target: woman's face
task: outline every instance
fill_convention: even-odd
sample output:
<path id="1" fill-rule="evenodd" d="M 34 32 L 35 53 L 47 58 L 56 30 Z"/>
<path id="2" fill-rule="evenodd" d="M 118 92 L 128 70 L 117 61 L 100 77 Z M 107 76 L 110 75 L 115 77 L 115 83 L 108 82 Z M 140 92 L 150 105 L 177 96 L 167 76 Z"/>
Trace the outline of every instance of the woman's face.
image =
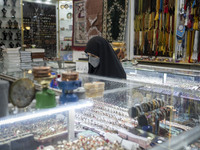
<path id="1" fill-rule="evenodd" d="M 87 54 L 89 58 L 89 62 L 94 68 L 98 67 L 100 62 L 100 58 L 97 56 L 93 54 L 89 53 L 87 53 Z"/>

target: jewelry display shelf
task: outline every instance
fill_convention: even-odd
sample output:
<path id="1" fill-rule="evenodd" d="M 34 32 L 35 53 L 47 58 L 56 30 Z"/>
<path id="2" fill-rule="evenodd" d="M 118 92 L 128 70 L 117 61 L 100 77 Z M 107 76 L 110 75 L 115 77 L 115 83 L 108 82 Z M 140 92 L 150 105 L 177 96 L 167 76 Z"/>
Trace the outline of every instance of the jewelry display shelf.
<path id="1" fill-rule="evenodd" d="M 12 116 L 5 118 L 0 119 L 0 126 L 4 127 L 12 125 L 12 123 L 17 124 L 17 123 L 21 123 L 24 121 L 32 121 L 35 119 L 41 118 L 41 119 L 45 117 L 45 116 L 58 114 L 68 112 L 66 113 L 67 121 L 66 127 L 67 131 L 65 131 L 51 135 L 41 138 L 36 138 L 38 137 L 33 138 L 37 141 L 44 142 L 54 139 L 52 138 L 56 138 L 59 136 L 67 135 L 68 142 L 74 139 L 75 135 L 75 110 L 78 109 L 89 107 L 93 106 L 93 102 L 89 100 L 85 99 L 86 100 L 79 100 L 78 102 L 74 102 L 68 103 L 64 105 L 55 107 L 56 108 L 41 110 L 37 110 L 33 112 L 31 112 L 23 113 Z"/>
<path id="2" fill-rule="evenodd" d="M 36 137 L 33 138 L 38 142 L 43 143 L 48 142 L 54 139 L 61 137 L 67 137 L 68 135 L 68 131 L 64 131 L 56 133 L 55 134 L 40 138 Z M 75 134 L 82 132 L 84 130 L 78 130 L 80 131 L 76 130 L 75 129 Z"/>
<path id="3" fill-rule="evenodd" d="M 40 138 L 36 137 L 33 138 L 38 142 L 44 143 L 48 141 L 50 141 L 61 136 L 66 136 L 67 138 L 68 132 L 69 131 L 63 131 L 55 134 Z"/>
<path id="4" fill-rule="evenodd" d="M 126 63 L 123 65 L 127 74 L 127 79 L 132 81 L 136 81 L 153 84 L 162 85 L 166 86 L 167 87 L 172 87 L 182 89 L 197 91 L 199 91 L 200 89 L 199 82 L 200 84 L 200 71 L 198 70 L 182 69 L 178 68 L 174 68 L 170 67 L 171 68 L 165 67 L 155 66 L 143 65 L 131 66 L 131 64 Z"/>
<path id="5" fill-rule="evenodd" d="M 20 9 L 22 7 L 16 6 L 10 6 L 6 5 L 5 7 L 4 5 L 2 6 L 1 4 L 0 9 L 3 8 L 8 8 L 13 9 L 11 8 L 16 8 Z"/>
<path id="6" fill-rule="evenodd" d="M 0 20 L 5 20 L 10 19 L 15 20 L 16 19 L 20 20 L 22 19 L 18 17 L 12 18 L 14 17 L 0 17 Z"/>
<path id="7" fill-rule="evenodd" d="M 52 126 L 52 119 L 56 119 L 55 121 L 57 122 L 57 116 L 52 116 L 49 113 L 45 112 L 50 117 L 50 121 L 47 117 L 47 123 L 40 118 L 41 122 L 45 122 L 43 125 L 48 129 L 42 127 L 35 131 L 37 131 L 35 139 L 42 143 L 43 146 L 49 141 L 54 141 L 56 146 L 57 142 L 56 139 L 61 140 L 58 138 L 69 134 L 67 131 L 74 131 L 74 134 L 69 139 L 75 139 L 74 135 L 78 132 L 80 132 L 75 129 L 86 130 L 90 130 L 102 136 L 108 131 L 116 134 L 118 133 L 127 140 L 128 139 L 133 142 L 137 140 L 141 140 L 141 146 L 147 147 L 149 145 L 144 143 L 146 141 L 151 142 L 155 145 L 160 144 L 157 142 L 163 142 L 168 138 L 173 134 L 176 136 L 181 133 L 186 132 L 176 128 L 179 124 L 185 127 L 189 130 L 195 126 L 198 125 L 198 121 L 192 120 L 199 114 L 193 114 L 193 112 L 199 113 L 200 111 L 197 106 L 200 104 L 199 101 L 190 99 L 191 106 L 187 105 L 188 99 L 181 100 L 181 93 L 185 93 L 185 89 L 181 89 L 181 91 L 177 90 L 179 88 L 173 88 L 168 86 L 152 84 L 146 84 L 135 82 L 112 79 L 104 77 L 94 76 L 86 74 L 80 74 L 80 78 L 83 83 L 98 81 L 105 82 L 106 86 L 105 87 L 104 96 L 100 98 L 94 98 L 91 100 L 93 105 L 92 107 L 86 107 L 75 112 L 70 110 L 71 113 L 68 118 L 66 116 L 66 123 L 60 122 L 54 125 L 61 128 L 56 128 Z M 141 129 L 141 126 L 138 126 L 138 120 L 135 118 L 130 118 L 128 114 L 129 108 L 137 104 L 141 104 L 142 108 L 144 103 L 151 102 L 161 99 L 165 101 L 166 107 L 170 106 L 174 110 L 170 114 L 172 119 L 165 124 L 165 120 L 160 123 L 162 128 L 165 132 L 161 132 L 160 135 L 156 135 L 153 128 L 151 135 Z M 154 123 L 154 116 L 158 115 L 159 119 L 160 112 L 155 111 L 151 112 L 153 114 L 147 116 L 149 120 L 153 120 Z M 139 95 L 134 94 L 135 91 L 141 92 L 142 96 L 142 100 L 139 99 Z M 51 131 L 51 126 L 55 129 L 62 129 L 57 132 Z M 64 132 L 62 126 L 72 128 L 72 130 L 67 129 Z M 153 102 L 153 107 L 159 106 L 159 101 L 154 103 Z M 73 120 L 74 117 L 75 121 L 70 125 L 69 120 Z M 182 119 L 182 114 L 189 115 Z M 134 131 L 133 128 L 137 128 L 136 130 L 141 130 L 141 132 Z M 56 70 L 60 73 L 66 70 Z M 184 123 L 189 120 L 192 123 Z M 190 90 L 193 92 L 190 94 L 195 94 L 195 91 Z M 190 109 L 190 116 L 188 113 L 188 109 Z M 64 117 L 69 114 L 64 113 Z M 41 136 L 41 139 L 36 138 Z M 36 126 L 36 122 L 34 127 L 40 127 Z M 183 123 L 179 122 L 180 119 Z M 81 103 L 84 101 L 78 101 Z M 161 118 L 163 116 L 161 112 Z M 34 121 L 38 119 L 33 119 Z M 170 127 L 173 132 L 171 132 Z M 175 119 L 179 119 L 178 121 Z"/>
<path id="8" fill-rule="evenodd" d="M 20 40 L 16 40 L 12 39 L 14 40 L 9 40 L 10 41 L 22 41 Z M 7 41 L 7 40 L 1 39 L 0 40 L 1 41 Z"/>
<path id="9" fill-rule="evenodd" d="M 73 11 L 72 7 L 68 7 L 66 8 L 62 6 L 68 6 L 73 5 L 73 1 L 69 0 L 71 1 L 60 0 L 58 3 L 57 8 L 58 6 L 58 17 L 59 15 L 58 20 L 58 29 L 57 27 L 58 33 L 58 56 L 61 58 L 65 59 L 66 53 L 63 53 L 63 51 L 68 50 L 66 51 L 71 51 L 72 40 L 68 40 L 70 38 L 72 38 L 72 31 L 73 21 L 73 17 L 69 19 L 67 14 L 72 14 L 73 12 Z M 66 41 L 65 39 L 66 37 L 67 39 Z"/>
<path id="10" fill-rule="evenodd" d="M 139 64 L 148 65 L 160 66 L 165 67 L 180 68 L 186 69 L 190 69 L 199 70 L 200 64 L 192 63 L 183 63 L 179 62 L 181 63 L 171 62 L 155 61 L 138 60 L 137 60 Z"/>

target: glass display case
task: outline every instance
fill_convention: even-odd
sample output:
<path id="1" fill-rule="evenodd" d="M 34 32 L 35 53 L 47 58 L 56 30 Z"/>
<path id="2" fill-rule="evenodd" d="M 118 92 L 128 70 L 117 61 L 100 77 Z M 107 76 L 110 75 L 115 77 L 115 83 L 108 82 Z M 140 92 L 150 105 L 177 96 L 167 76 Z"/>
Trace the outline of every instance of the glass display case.
<path id="1" fill-rule="evenodd" d="M 130 80 L 148 83 L 158 84 L 159 85 L 163 85 L 186 89 L 199 90 L 200 75 L 200 71 L 197 70 L 185 69 L 172 68 L 155 66 L 141 65 L 137 65 L 133 66 L 130 62 L 126 63 L 124 63 L 124 67 L 127 74 L 127 78 Z"/>
<path id="2" fill-rule="evenodd" d="M 69 141 L 74 140 L 75 134 L 75 127 L 75 122 L 74 118 L 75 114 L 75 110 L 86 107 L 90 107 L 93 105 L 91 101 L 83 100 L 78 101 L 80 102 L 72 103 L 68 103 L 67 105 L 59 106 L 55 108 L 42 110 L 33 110 L 29 112 L 24 113 L 20 113 L 3 118 L 0 119 L 0 129 L 1 131 L 0 149 L 8 150 L 9 149 L 16 150 L 18 149 L 23 150 L 27 149 L 34 150 L 41 144 L 55 142 L 57 138 L 61 138 L 65 139 Z"/>
<path id="3" fill-rule="evenodd" d="M 71 49 L 72 43 L 72 35 L 73 17 L 73 1 L 71 0 L 59 0 L 58 3 L 58 56 L 64 61 L 72 61 L 73 58 L 72 53 L 72 47 Z"/>
<path id="4" fill-rule="evenodd" d="M 198 91 L 194 90 L 189 90 L 179 87 L 168 86 L 141 82 L 135 82 L 127 80 L 121 80 L 102 77 L 85 74 L 79 74 L 79 78 L 82 82 L 82 89 L 85 83 L 98 82 L 105 82 L 105 88 L 104 95 L 100 97 L 96 97 L 85 99 L 80 99 L 79 102 L 73 104 L 68 107 L 58 106 L 56 108 L 44 110 L 24 109 L 22 113 L 12 116 L 8 116 L 8 119 L 0 118 L 0 129 L 3 134 L 1 141 L 1 145 L 8 146 L 4 143 L 12 142 L 11 143 L 13 149 L 23 142 L 20 146 L 25 146 L 20 149 L 25 149 L 27 145 L 33 145 L 34 148 L 42 149 L 46 148 L 60 150 L 73 148 L 76 149 L 90 149 L 99 147 L 107 149 L 148 149 L 155 148 L 158 146 L 162 146 L 163 143 L 171 141 L 175 138 L 180 137 L 180 139 L 184 137 L 188 143 L 187 147 L 198 147 L 198 136 L 194 136 L 195 140 L 189 141 L 189 137 L 190 132 L 199 132 L 199 124 L 200 104 L 199 99 L 200 95 Z M 73 113 L 75 119 L 73 125 L 75 133 L 74 139 L 70 142 L 67 141 L 67 131 L 68 124 L 66 112 L 70 112 L 72 108 L 77 110 Z M 175 144 L 170 147 L 166 144 L 166 149 L 172 149 Z M 58 75 L 66 70 L 57 70 Z M 79 107 L 76 109 L 80 102 L 85 108 Z M 27 115 L 24 110 L 30 111 Z M 26 136 L 29 138 L 28 143 Z M 184 94 L 189 94 L 184 97 Z M 35 118 L 31 115 L 34 114 Z"/>

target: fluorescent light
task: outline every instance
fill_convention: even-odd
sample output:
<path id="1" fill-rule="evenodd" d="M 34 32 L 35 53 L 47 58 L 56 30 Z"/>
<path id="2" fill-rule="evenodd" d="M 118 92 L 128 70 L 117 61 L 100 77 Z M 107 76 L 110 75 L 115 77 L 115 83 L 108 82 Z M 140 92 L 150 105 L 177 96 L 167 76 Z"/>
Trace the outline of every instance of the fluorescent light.
<path id="1" fill-rule="evenodd" d="M 54 108 L 48 109 L 44 109 L 40 111 L 37 111 L 33 113 L 24 114 L 20 114 L 20 116 L 17 116 L 11 117 L 7 119 L 0 120 L 0 126 L 3 125 L 5 125 L 18 122 L 23 121 L 25 121 L 31 119 L 42 117 L 55 114 L 64 112 L 72 110 L 79 109 L 87 107 L 89 107 L 93 106 L 93 103 L 89 101 L 83 101 L 82 103 L 76 102 L 70 104 L 74 104 L 72 105 L 68 105 L 70 106 L 65 105 Z"/>
<path id="2" fill-rule="evenodd" d="M 49 1 L 47 1 L 43 3 L 47 4 L 51 4 L 51 2 Z"/>

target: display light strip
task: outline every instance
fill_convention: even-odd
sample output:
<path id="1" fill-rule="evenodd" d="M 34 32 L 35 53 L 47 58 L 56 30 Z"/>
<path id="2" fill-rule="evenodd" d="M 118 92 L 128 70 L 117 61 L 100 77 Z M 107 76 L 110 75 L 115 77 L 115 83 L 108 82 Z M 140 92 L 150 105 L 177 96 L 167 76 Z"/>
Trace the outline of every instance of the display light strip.
<path id="1" fill-rule="evenodd" d="M 34 112 L 32 113 L 24 114 L 20 114 L 20 116 L 8 117 L 10 118 L 0 120 L 0 126 L 5 125 L 6 125 L 22 121 L 24 121 L 32 119 L 41 117 L 48 116 L 55 114 L 64 112 L 72 110 L 80 109 L 82 108 L 89 107 L 93 106 L 93 103 L 90 101 L 84 101 L 83 99 L 83 103 L 80 104 L 79 102 L 71 103 L 74 105 L 65 105 L 54 108 L 48 109 L 43 110 Z"/>

